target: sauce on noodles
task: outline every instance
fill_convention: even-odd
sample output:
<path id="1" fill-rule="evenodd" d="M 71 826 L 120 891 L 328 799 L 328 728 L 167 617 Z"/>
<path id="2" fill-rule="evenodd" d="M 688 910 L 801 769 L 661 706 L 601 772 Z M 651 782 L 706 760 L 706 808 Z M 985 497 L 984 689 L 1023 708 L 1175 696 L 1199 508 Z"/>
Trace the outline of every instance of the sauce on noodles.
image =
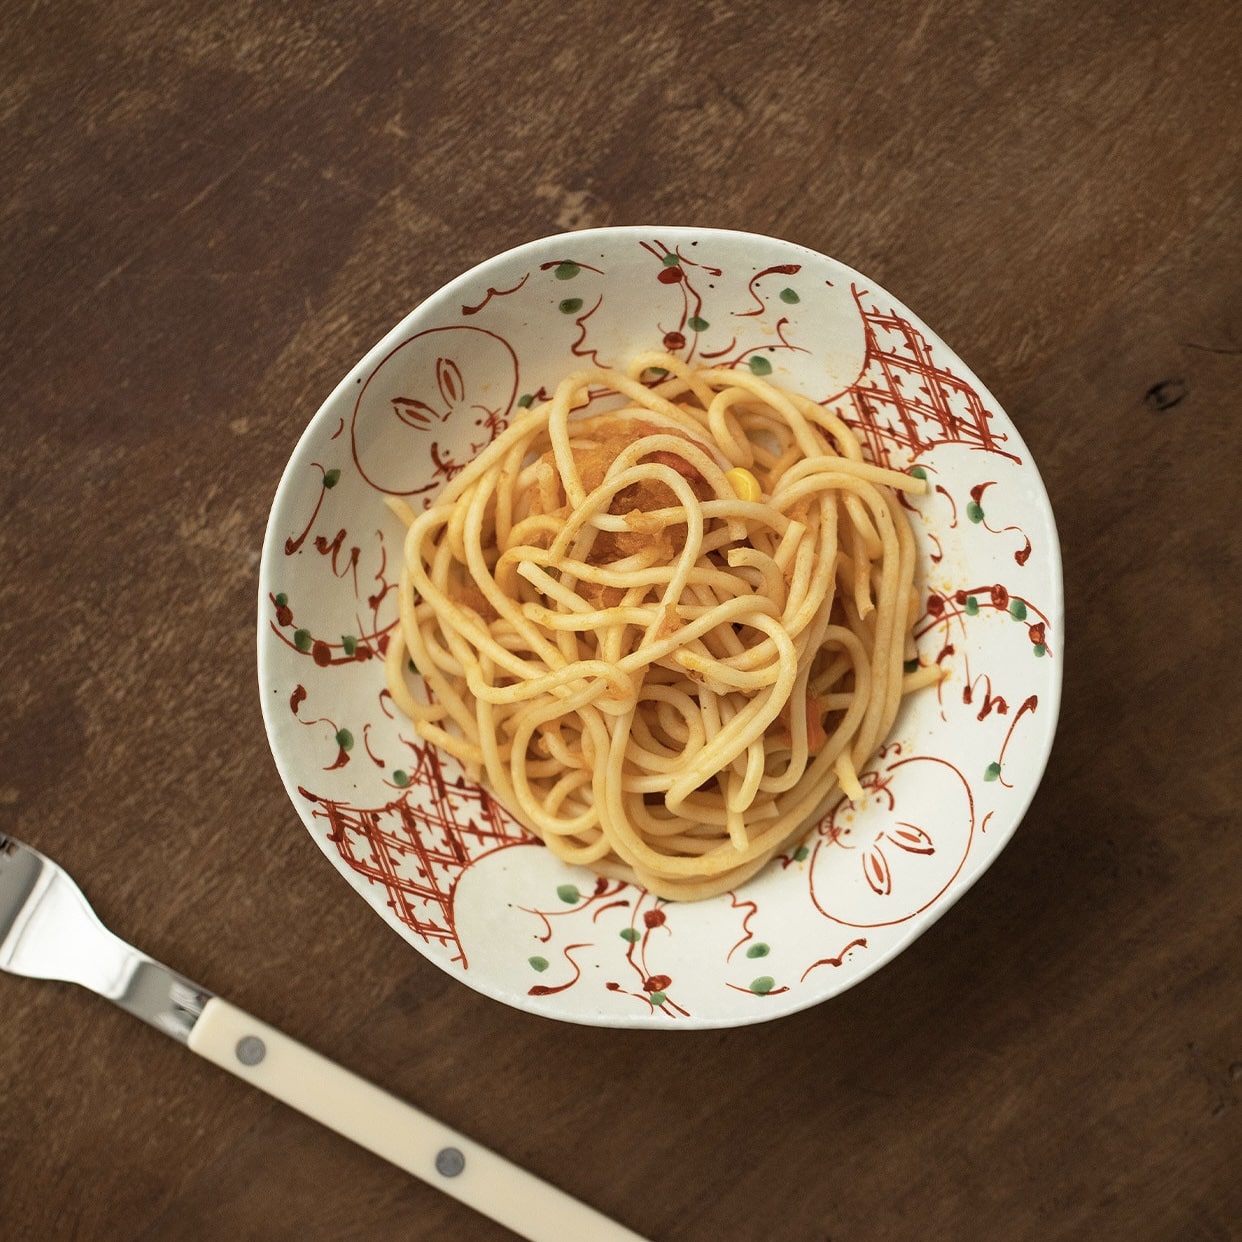
<path id="1" fill-rule="evenodd" d="M 567 376 L 547 403 L 524 410 L 421 514 L 390 498 L 407 525 L 400 589 L 400 623 L 389 641 L 386 662 L 388 689 L 420 735 L 452 754 L 560 858 L 636 882 L 663 898 L 693 901 L 737 887 L 815 824 L 839 796 L 862 797 L 859 774 L 888 735 L 904 694 L 939 679 L 935 667 L 905 673 L 917 605 L 914 536 L 897 494 L 925 491 L 922 480 L 865 462 L 858 438 L 831 411 L 742 370 L 690 368 L 673 356 L 651 353 L 634 358 L 627 371 L 585 370 Z M 603 396 L 623 404 L 599 414 Z"/>

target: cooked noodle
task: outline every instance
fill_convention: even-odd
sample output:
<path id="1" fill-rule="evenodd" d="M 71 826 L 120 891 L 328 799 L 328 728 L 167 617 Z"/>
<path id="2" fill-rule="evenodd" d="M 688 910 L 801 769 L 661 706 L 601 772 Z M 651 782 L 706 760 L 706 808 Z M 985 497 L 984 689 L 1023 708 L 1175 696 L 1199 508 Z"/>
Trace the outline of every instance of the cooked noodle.
<path id="1" fill-rule="evenodd" d="M 690 901 L 737 887 L 818 820 L 839 795 L 862 797 L 859 774 L 889 733 L 903 694 L 938 679 L 934 666 L 906 674 L 917 604 L 914 536 L 896 493 L 924 491 L 922 480 L 865 462 L 859 440 L 831 411 L 740 369 L 691 369 L 675 357 L 652 353 L 634 358 L 627 373 L 597 369 L 570 374 L 547 402 L 523 411 L 420 515 L 390 499 L 408 526 L 400 585 L 400 623 L 388 641 L 387 687 L 420 736 L 455 756 L 515 817 L 566 861 L 636 881 L 662 897 Z M 412 659 L 429 699 L 419 700 L 407 670 Z M 626 403 L 602 412 L 599 397 Z"/>

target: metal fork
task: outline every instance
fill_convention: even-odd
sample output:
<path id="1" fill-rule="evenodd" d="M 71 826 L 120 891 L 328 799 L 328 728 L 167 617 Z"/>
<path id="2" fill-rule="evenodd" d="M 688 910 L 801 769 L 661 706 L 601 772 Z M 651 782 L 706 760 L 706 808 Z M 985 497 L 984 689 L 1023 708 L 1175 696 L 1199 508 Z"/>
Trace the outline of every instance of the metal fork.
<path id="1" fill-rule="evenodd" d="M 558 1242 L 585 1237 L 595 1242 L 644 1242 L 639 1236 L 402 1101 L 330 1061 L 125 943 L 103 926 L 77 885 L 59 865 L 16 839 L 0 834 L 0 968 L 16 975 L 75 983 L 104 996 L 209 1060 L 533 1242 Z"/>

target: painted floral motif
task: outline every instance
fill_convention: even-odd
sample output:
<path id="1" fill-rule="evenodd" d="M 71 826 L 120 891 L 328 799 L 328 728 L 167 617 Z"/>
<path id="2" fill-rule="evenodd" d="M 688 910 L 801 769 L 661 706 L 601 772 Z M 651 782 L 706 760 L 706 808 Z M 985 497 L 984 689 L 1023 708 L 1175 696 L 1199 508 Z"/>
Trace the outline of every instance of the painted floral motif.
<path id="1" fill-rule="evenodd" d="M 325 404 L 282 480 L 264 552 L 260 639 L 265 714 L 281 773 L 312 835 L 357 891 L 429 958 L 484 992 L 537 1012 L 592 1023 L 714 1025 L 776 1017 L 840 991 L 881 963 L 974 881 L 1010 835 L 1048 754 L 1059 688 L 1060 578 L 1054 530 L 1041 487 L 1014 428 L 967 369 L 906 310 L 837 263 L 780 242 L 704 231 L 609 230 L 554 238 L 511 253 L 445 288 L 384 340 Z M 926 574 L 916 662 L 945 669 L 941 685 L 908 700 L 892 737 L 863 778 L 865 801 L 838 804 L 804 841 L 738 892 L 695 905 L 664 904 L 638 888 L 566 866 L 528 837 L 489 793 L 465 781 L 456 762 L 420 740 L 386 694 L 381 663 L 395 618 L 401 530 L 382 505 L 381 492 L 425 503 L 524 407 L 543 398 L 574 367 L 623 365 L 634 352 L 657 345 L 695 363 L 745 368 L 812 395 L 856 428 L 873 460 L 926 477 L 930 494 L 909 502 Z"/>

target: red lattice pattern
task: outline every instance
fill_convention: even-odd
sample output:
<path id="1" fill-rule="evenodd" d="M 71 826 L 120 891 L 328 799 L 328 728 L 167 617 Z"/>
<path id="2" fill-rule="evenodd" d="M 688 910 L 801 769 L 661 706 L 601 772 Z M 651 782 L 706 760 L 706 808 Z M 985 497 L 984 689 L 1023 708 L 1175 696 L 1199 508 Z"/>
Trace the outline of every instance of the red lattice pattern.
<path id="1" fill-rule="evenodd" d="M 895 313 L 882 311 L 875 305 L 864 305 L 864 294 L 854 291 L 866 332 L 866 362 L 862 376 L 844 397 L 853 409 L 844 413 L 845 420 L 859 432 L 874 461 L 889 466 L 892 449 L 905 449 L 911 459 L 939 443 L 958 443 L 1002 455 L 1016 461 L 1021 460 L 1003 447 L 1006 437 L 992 430 L 992 416 L 970 384 L 939 364 L 932 358 L 932 348 L 920 331 Z"/>
<path id="2" fill-rule="evenodd" d="M 418 790 L 418 802 L 409 793 L 378 809 L 358 809 L 322 798 L 316 816 L 327 820 L 330 838 L 345 862 L 359 874 L 387 889 L 387 902 L 399 920 L 427 942 L 453 946 L 453 960 L 466 964 L 454 923 L 452 905 L 454 887 L 461 874 L 478 858 L 500 847 L 528 839 L 525 832 L 488 793 L 459 776 L 452 784 L 445 779 L 440 753 L 428 742 L 412 746 L 416 762 L 410 774 L 411 786 Z"/>

